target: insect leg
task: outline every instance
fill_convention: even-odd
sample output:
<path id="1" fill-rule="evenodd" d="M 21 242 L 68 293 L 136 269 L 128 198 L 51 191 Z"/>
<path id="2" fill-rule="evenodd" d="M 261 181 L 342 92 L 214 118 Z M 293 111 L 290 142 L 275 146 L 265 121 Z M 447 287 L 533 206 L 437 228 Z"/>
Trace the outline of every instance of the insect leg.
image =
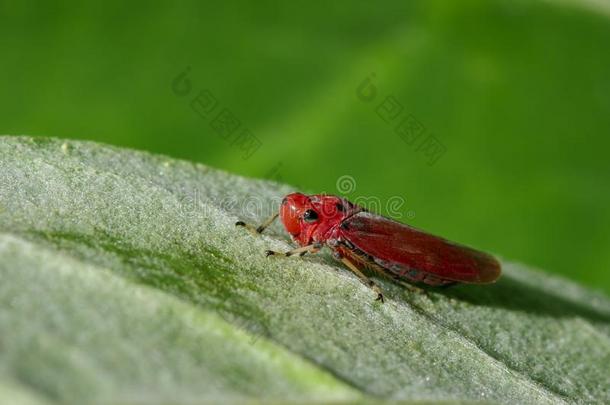
<path id="1" fill-rule="evenodd" d="M 237 226 L 241 226 L 244 227 L 254 234 L 261 234 L 279 215 L 279 213 L 276 213 L 269 218 L 265 221 L 259 226 L 255 228 L 255 227 L 242 221 L 238 221 L 234 224 Z"/>
<path id="2" fill-rule="evenodd" d="M 399 277 L 394 277 L 393 280 L 397 283 L 404 287 L 406 289 L 414 293 L 425 295 L 427 296 L 428 292 L 424 289 L 404 281 Z"/>
<path id="3" fill-rule="evenodd" d="M 313 254 L 318 252 L 322 248 L 322 244 L 316 242 L 316 243 L 306 246 L 293 249 L 284 253 L 277 252 L 270 250 L 265 251 L 267 257 L 269 256 L 276 255 L 288 257 L 290 256 L 297 255 L 302 256 L 307 253 Z"/>
<path id="4" fill-rule="evenodd" d="M 340 259 L 361 281 L 361 282 L 370 288 L 377 293 L 377 300 L 384 302 L 384 298 L 381 290 L 377 284 L 372 280 L 370 279 L 364 274 L 350 261 L 347 258 L 343 257 Z"/>

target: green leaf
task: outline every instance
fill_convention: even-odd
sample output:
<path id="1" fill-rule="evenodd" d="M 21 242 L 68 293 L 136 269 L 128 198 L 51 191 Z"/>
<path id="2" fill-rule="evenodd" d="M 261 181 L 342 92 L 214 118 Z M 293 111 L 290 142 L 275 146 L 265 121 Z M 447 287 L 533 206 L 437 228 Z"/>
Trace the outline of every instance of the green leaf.
<path id="1" fill-rule="evenodd" d="M 52 139 L 1 137 L 0 146 L 0 403 L 19 398 L 23 403 L 88 402 L 182 402 L 258 400 L 328 401 L 385 399 L 482 401 L 508 403 L 610 402 L 610 302 L 605 297 L 558 278 L 504 261 L 504 276 L 494 286 L 460 286 L 427 294 L 417 294 L 385 280 L 379 280 L 388 297 L 384 305 L 374 301 L 374 294 L 327 255 L 309 258 L 264 258 L 265 249 L 287 250 L 291 244 L 278 223 L 266 235 L 257 237 L 233 225 L 238 219 L 259 223 L 291 188 L 264 181 L 247 179 L 183 161 L 86 142 L 67 142 Z"/>

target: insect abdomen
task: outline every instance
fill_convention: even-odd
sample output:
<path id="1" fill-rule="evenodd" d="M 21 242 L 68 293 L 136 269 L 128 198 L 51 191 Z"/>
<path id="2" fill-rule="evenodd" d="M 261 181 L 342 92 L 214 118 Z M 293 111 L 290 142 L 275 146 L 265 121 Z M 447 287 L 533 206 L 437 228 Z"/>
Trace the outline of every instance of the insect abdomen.
<path id="1" fill-rule="evenodd" d="M 421 283 L 433 286 L 442 286 L 451 284 L 455 284 L 455 281 L 442 278 L 432 274 L 415 269 L 409 268 L 396 263 L 390 263 L 366 254 L 366 253 L 352 246 L 348 247 L 344 244 L 336 248 L 339 253 L 352 259 L 358 267 L 375 271 L 385 276 L 399 280 L 405 280 L 414 283 Z"/>
<path id="2" fill-rule="evenodd" d="M 442 278 L 433 274 L 411 268 L 395 263 L 390 263 L 379 259 L 375 259 L 375 262 L 382 267 L 396 279 L 403 279 L 411 282 L 427 284 L 433 286 L 440 286 L 454 284 L 455 281 Z"/>

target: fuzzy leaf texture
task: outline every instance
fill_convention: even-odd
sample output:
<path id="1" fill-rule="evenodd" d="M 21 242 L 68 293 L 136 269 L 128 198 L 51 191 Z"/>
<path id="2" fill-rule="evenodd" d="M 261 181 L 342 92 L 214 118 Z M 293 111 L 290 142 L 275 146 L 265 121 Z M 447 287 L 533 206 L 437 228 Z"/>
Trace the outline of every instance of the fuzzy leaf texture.
<path id="1" fill-rule="evenodd" d="M 610 401 L 610 301 L 605 297 L 557 277 L 504 261 L 502 279 L 490 286 L 459 286 L 422 295 L 381 279 L 387 303 L 374 302 L 374 294 L 326 254 L 318 257 L 264 258 L 265 249 L 288 250 L 292 245 L 279 223 L 259 238 L 233 225 L 239 219 L 258 224 L 291 188 L 270 182 L 248 179 L 184 161 L 87 142 L 21 137 L 0 137 L 0 403 L 155 402 L 188 403 L 262 401 L 453 401 L 499 403 L 600 403 Z"/>

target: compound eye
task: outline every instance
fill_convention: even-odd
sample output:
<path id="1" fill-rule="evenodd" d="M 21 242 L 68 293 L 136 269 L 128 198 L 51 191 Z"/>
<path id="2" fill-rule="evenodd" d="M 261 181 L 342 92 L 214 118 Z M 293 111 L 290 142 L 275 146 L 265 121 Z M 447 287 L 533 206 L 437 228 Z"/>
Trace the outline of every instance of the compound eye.
<path id="1" fill-rule="evenodd" d="M 308 223 L 314 222 L 318 220 L 318 215 L 315 210 L 309 209 L 305 211 L 305 212 L 303 215 L 303 220 L 306 222 L 310 222 Z"/>

